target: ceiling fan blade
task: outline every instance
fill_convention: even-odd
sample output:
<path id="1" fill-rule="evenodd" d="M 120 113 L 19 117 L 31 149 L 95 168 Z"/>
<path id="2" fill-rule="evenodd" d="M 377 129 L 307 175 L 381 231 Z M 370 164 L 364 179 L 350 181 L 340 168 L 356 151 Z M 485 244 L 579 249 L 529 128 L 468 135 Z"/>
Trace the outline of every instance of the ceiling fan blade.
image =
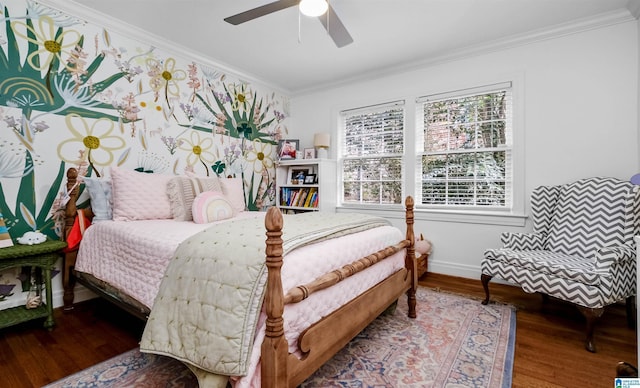
<path id="1" fill-rule="evenodd" d="M 294 6 L 298 5 L 299 0 L 281 0 L 266 4 L 262 6 L 255 8 L 249 10 L 223 19 L 230 24 L 236 25 L 261 17 L 271 13 L 275 12 Z"/>
<path id="2" fill-rule="evenodd" d="M 335 11 L 330 4 L 326 13 L 319 17 L 321 22 L 333 40 L 338 48 L 345 46 L 353 42 L 353 39 L 335 12 Z"/>

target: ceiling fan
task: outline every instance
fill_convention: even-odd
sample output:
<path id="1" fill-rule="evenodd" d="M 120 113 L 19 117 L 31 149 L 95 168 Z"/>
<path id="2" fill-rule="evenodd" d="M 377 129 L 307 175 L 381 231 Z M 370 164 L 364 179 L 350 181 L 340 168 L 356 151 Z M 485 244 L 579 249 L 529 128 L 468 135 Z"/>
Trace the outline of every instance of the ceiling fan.
<path id="1" fill-rule="evenodd" d="M 317 16 L 335 43 L 338 48 L 348 45 L 353 42 L 352 38 L 330 4 L 325 0 L 279 0 L 243 12 L 223 19 L 230 24 L 236 25 L 294 6 L 299 5 L 301 12 L 309 16 Z M 312 6 L 317 4 L 323 8 L 317 13 L 306 13 L 305 5 L 310 5 L 306 3 L 313 3 Z"/>

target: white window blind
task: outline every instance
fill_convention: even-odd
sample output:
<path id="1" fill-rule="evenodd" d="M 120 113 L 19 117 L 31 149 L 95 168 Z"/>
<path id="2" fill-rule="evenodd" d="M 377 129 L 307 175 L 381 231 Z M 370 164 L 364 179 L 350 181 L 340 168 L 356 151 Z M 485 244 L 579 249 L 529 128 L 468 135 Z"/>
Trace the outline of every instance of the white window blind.
<path id="1" fill-rule="evenodd" d="M 403 178 L 404 130 L 404 100 L 391 103 L 349 110 L 341 112 L 343 126 L 341 135 L 342 145 L 340 161 L 342 174 L 342 203 L 349 204 L 402 204 Z"/>
<path id="2" fill-rule="evenodd" d="M 419 129 L 418 138 L 422 140 L 417 148 L 417 182 L 420 189 L 421 203 L 432 207 L 510 208 L 512 203 L 512 184 L 513 180 L 512 155 L 512 100 L 511 83 L 507 83 L 424 97 L 418 99 L 422 112 L 422 128 Z"/>

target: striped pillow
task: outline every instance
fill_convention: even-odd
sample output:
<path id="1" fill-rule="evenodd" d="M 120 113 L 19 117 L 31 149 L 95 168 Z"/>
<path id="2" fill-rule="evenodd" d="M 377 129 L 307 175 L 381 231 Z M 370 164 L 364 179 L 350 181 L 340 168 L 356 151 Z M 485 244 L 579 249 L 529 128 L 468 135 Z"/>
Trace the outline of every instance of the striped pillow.
<path id="1" fill-rule="evenodd" d="M 171 212 L 174 220 L 181 221 L 192 221 L 192 207 L 195 197 L 199 194 L 206 191 L 222 191 L 218 177 L 195 177 L 179 176 L 171 179 L 167 185 L 167 193 L 171 206 Z"/>
<path id="2" fill-rule="evenodd" d="M 234 214 L 234 210 L 231 204 L 221 192 L 211 191 L 207 191 L 197 195 L 193 202 L 192 211 L 193 221 L 198 224 L 209 223 L 226 219 L 232 218 Z"/>

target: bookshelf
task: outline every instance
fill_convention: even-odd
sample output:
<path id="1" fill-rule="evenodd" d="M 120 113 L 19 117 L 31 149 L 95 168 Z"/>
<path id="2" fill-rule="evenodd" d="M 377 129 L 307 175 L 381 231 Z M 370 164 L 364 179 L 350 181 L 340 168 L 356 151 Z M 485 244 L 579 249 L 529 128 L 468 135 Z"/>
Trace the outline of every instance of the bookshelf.
<path id="1" fill-rule="evenodd" d="M 313 211 L 335 211 L 337 194 L 336 167 L 336 162 L 328 159 L 295 159 L 279 161 L 276 166 L 276 205 L 284 213 L 293 213 Z M 301 178 L 303 174 L 307 180 Z"/>

